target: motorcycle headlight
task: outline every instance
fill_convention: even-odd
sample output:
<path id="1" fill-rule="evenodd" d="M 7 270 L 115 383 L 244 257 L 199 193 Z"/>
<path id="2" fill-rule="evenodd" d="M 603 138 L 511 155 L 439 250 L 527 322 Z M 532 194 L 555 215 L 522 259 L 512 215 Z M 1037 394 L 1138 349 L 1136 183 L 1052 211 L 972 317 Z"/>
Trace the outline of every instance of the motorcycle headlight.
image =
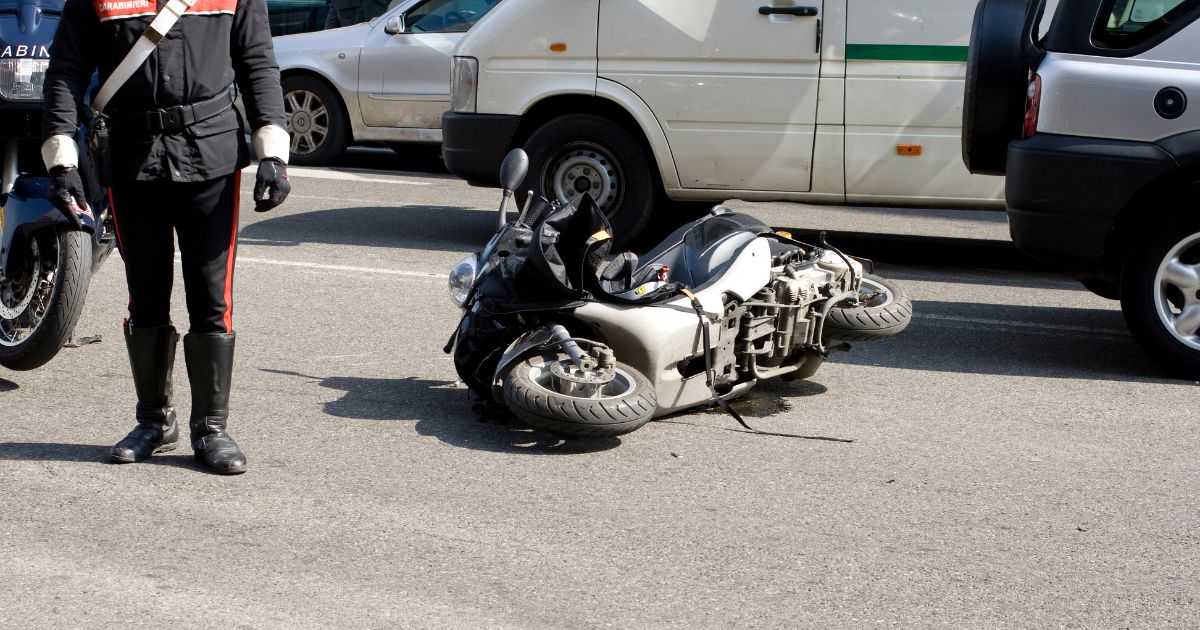
<path id="1" fill-rule="evenodd" d="M 8 100 L 19 101 L 37 101 L 43 99 L 43 86 L 45 73 L 49 63 L 48 59 L 11 58 L 0 60 L 0 96 Z"/>
<path id="2" fill-rule="evenodd" d="M 449 276 L 449 290 L 453 301 L 460 307 L 464 306 L 467 299 L 475 282 L 478 266 L 478 257 L 473 253 L 458 263 L 451 272 Z"/>
<path id="3" fill-rule="evenodd" d="M 456 112 L 475 113 L 476 105 L 478 71 L 478 60 L 471 57 L 454 57 L 452 62 L 451 85 L 451 110 Z"/>

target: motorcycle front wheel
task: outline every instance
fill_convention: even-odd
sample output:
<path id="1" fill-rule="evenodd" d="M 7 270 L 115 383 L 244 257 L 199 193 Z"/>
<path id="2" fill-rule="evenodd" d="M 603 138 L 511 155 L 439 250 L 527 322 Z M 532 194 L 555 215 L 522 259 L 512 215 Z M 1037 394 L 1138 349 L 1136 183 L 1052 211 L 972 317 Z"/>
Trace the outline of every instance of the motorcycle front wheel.
<path id="1" fill-rule="evenodd" d="M 514 366 L 503 378 L 503 395 L 505 404 L 514 415 L 534 428 L 565 436 L 576 437 L 610 437 L 629 433 L 641 427 L 651 420 L 658 403 L 652 383 L 642 374 L 628 365 L 616 362 L 614 378 L 589 397 L 562 393 L 565 388 L 555 381 L 559 378 L 552 370 L 553 364 L 566 365 L 572 361 L 566 353 L 533 357 Z"/>
<path id="2" fill-rule="evenodd" d="M 15 261 L 13 278 L 0 274 L 0 365 L 18 371 L 36 369 L 51 360 L 69 340 L 81 313 L 90 280 L 91 262 L 91 236 L 78 230 L 42 230 L 31 238 L 22 260 Z"/>

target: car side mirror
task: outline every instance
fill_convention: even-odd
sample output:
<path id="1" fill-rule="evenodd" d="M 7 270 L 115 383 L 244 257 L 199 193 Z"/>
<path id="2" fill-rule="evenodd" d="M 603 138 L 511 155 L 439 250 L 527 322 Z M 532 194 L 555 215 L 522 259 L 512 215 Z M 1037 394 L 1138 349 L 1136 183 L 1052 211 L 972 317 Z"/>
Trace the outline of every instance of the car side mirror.
<path id="1" fill-rule="evenodd" d="M 389 35 L 393 35 L 400 34 L 405 32 L 405 23 L 403 15 L 396 15 L 388 19 L 384 28 L 384 32 Z"/>

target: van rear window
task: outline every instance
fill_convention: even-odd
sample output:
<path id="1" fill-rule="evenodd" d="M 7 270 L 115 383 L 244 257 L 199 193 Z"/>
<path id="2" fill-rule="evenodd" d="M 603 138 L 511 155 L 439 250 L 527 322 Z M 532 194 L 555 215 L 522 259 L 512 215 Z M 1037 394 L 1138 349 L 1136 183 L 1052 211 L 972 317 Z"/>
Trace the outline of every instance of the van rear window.
<path id="1" fill-rule="evenodd" d="M 1094 45 L 1101 48 L 1122 49 L 1137 47 L 1165 31 L 1200 7 L 1200 0 L 1103 0 L 1092 36 Z"/>

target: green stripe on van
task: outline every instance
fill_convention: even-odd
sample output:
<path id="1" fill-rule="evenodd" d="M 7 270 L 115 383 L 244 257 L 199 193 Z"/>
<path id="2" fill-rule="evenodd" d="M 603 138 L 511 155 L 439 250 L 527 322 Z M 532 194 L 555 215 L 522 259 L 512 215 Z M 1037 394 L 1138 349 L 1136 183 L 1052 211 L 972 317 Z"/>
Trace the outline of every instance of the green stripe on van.
<path id="1" fill-rule="evenodd" d="M 846 49 L 846 60 L 926 61 L 931 62 L 966 62 L 968 55 L 968 46 L 906 45 L 866 44 L 847 44 Z"/>

